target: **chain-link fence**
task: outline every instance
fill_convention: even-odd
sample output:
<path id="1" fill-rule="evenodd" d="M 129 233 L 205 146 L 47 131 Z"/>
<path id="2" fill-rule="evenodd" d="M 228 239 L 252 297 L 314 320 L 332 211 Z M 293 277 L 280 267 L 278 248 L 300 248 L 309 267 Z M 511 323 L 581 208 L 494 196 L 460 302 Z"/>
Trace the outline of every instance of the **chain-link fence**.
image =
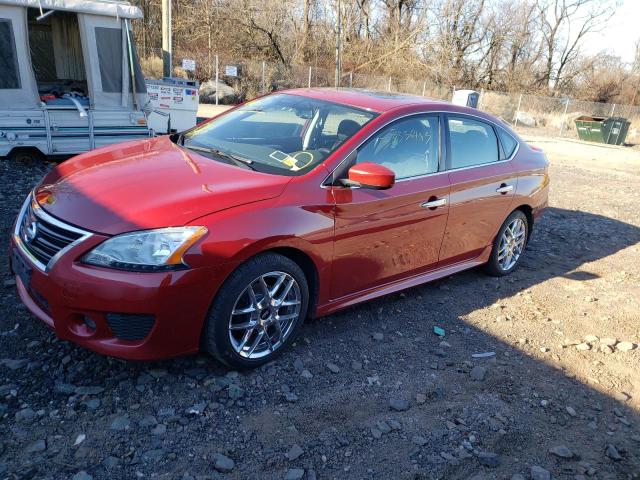
<path id="1" fill-rule="evenodd" d="M 201 103 L 234 104 L 270 92 L 290 88 L 313 87 L 335 87 L 335 70 L 309 66 L 289 66 L 278 63 L 233 58 L 226 55 L 205 53 L 188 57 L 196 60 L 196 70 L 188 73 L 182 69 L 182 58 L 178 55 L 173 57 L 173 71 L 175 76 L 210 79 L 201 83 Z M 578 137 L 574 121 L 578 116 L 606 117 L 615 116 L 627 118 L 631 123 L 627 137 L 627 143 L 640 143 L 640 107 L 582 101 L 569 98 L 548 97 L 526 94 L 489 91 L 481 90 L 478 108 L 499 117 L 520 132 L 547 136 Z M 413 94 L 438 99 L 451 100 L 453 87 L 432 84 L 423 80 L 408 77 L 402 78 L 365 74 L 357 72 L 344 72 L 341 76 L 340 85 L 346 87 Z M 162 67 L 161 50 L 153 50 L 141 59 L 143 71 L 148 78 L 162 78 Z"/>
<path id="2" fill-rule="evenodd" d="M 632 123 L 627 136 L 627 142 L 632 143 L 640 142 L 640 134 L 637 130 L 640 126 L 640 107 L 636 106 L 591 102 L 578 100 L 565 97 L 561 98 L 539 96 L 526 94 L 482 91 L 479 102 L 479 108 L 499 117 L 519 130 L 528 133 L 536 133 L 542 135 L 577 137 L 575 121 L 579 116 L 602 117 L 622 117 L 627 119 Z"/>

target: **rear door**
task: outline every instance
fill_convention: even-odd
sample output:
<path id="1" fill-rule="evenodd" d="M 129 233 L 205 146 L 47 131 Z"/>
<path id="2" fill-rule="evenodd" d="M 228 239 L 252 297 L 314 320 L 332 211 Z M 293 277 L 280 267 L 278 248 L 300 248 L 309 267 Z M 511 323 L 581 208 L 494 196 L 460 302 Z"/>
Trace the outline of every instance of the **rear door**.
<path id="1" fill-rule="evenodd" d="M 440 255 L 441 265 L 447 265 L 475 258 L 491 243 L 498 229 L 510 211 L 517 184 L 517 178 L 511 162 L 503 150 L 498 138 L 497 132 L 493 125 L 476 117 L 448 114 L 445 123 L 448 146 L 447 167 L 449 180 L 451 185 L 449 215 Z"/>
<path id="2" fill-rule="evenodd" d="M 420 114 L 397 120 L 376 133 L 360 147 L 341 169 L 345 176 L 349 166 L 355 163 L 372 162 L 384 165 L 396 173 L 396 184 L 388 190 L 375 190 L 362 188 L 332 187 L 336 204 L 334 258 L 332 270 L 331 294 L 334 299 L 365 290 L 436 267 L 447 218 L 448 208 L 449 182 L 441 157 L 440 116 Z"/>

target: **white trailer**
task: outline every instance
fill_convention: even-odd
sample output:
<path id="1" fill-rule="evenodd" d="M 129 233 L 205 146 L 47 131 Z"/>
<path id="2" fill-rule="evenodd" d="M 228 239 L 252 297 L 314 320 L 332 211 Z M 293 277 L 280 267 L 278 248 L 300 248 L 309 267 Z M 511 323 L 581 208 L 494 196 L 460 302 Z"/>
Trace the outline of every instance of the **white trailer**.
<path id="1" fill-rule="evenodd" d="M 148 137 L 151 133 L 144 110 L 149 109 L 147 92 L 133 40 L 130 21 L 142 16 L 140 9 L 124 2 L 88 0 L 0 0 L 0 156 L 20 157 L 68 156 L 113 143 Z"/>
<path id="2" fill-rule="evenodd" d="M 161 80 L 146 79 L 146 85 L 152 110 L 149 116 L 149 127 L 156 133 L 163 134 L 175 131 L 180 132 L 191 128 L 196 125 L 199 102 L 198 84 L 197 80 L 189 80 L 177 78 L 165 78 Z"/>

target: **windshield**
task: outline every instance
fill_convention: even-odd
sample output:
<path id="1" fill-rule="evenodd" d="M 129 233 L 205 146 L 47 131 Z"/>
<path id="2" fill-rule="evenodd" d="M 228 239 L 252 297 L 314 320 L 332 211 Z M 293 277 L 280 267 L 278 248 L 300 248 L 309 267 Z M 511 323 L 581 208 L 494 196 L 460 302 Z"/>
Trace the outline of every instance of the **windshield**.
<path id="1" fill-rule="evenodd" d="M 302 175 L 315 167 L 377 115 L 367 111 L 301 96 L 285 94 L 276 94 L 252 101 L 226 114 L 184 134 L 181 140 L 182 145 L 214 159 L 268 173 L 287 175 Z"/>

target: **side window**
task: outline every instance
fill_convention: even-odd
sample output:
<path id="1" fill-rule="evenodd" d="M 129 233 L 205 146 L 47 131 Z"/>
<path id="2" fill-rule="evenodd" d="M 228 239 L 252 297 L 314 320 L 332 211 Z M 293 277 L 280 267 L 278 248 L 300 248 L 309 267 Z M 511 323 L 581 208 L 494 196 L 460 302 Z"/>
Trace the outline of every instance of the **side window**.
<path id="1" fill-rule="evenodd" d="M 0 19 L 0 89 L 20 89 L 20 82 L 17 58 L 16 50 L 14 40 L 12 24 L 10 20 L 4 19 Z"/>
<path id="2" fill-rule="evenodd" d="M 371 162 L 382 165 L 392 170 L 396 175 L 396 179 L 402 179 L 437 172 L 439 161 L 439 120 L 438 116 L 428 115 L 416 115 L 396 121 L 385 127 L 358 149 L 356 163 Z"/>
<path id="3" fill-rule="evenodd" d="M 448 123 L 450 135 L 451 163 L 451 168 L 453 169 L 466 167 L 494 162 L 499 160 L 498 140 L 493 129 L 490 125 L 483 122 L 464 117 L 448 117 Z"/>
<path id="4" fill-rule="evenodd" d="M 517 141 L 508 133 L 504 130 L 500 128 L 497 128 L 498 134 L 504 153 L 504 159 L 511 157 L 515 150 L 517 145 Z"/>

